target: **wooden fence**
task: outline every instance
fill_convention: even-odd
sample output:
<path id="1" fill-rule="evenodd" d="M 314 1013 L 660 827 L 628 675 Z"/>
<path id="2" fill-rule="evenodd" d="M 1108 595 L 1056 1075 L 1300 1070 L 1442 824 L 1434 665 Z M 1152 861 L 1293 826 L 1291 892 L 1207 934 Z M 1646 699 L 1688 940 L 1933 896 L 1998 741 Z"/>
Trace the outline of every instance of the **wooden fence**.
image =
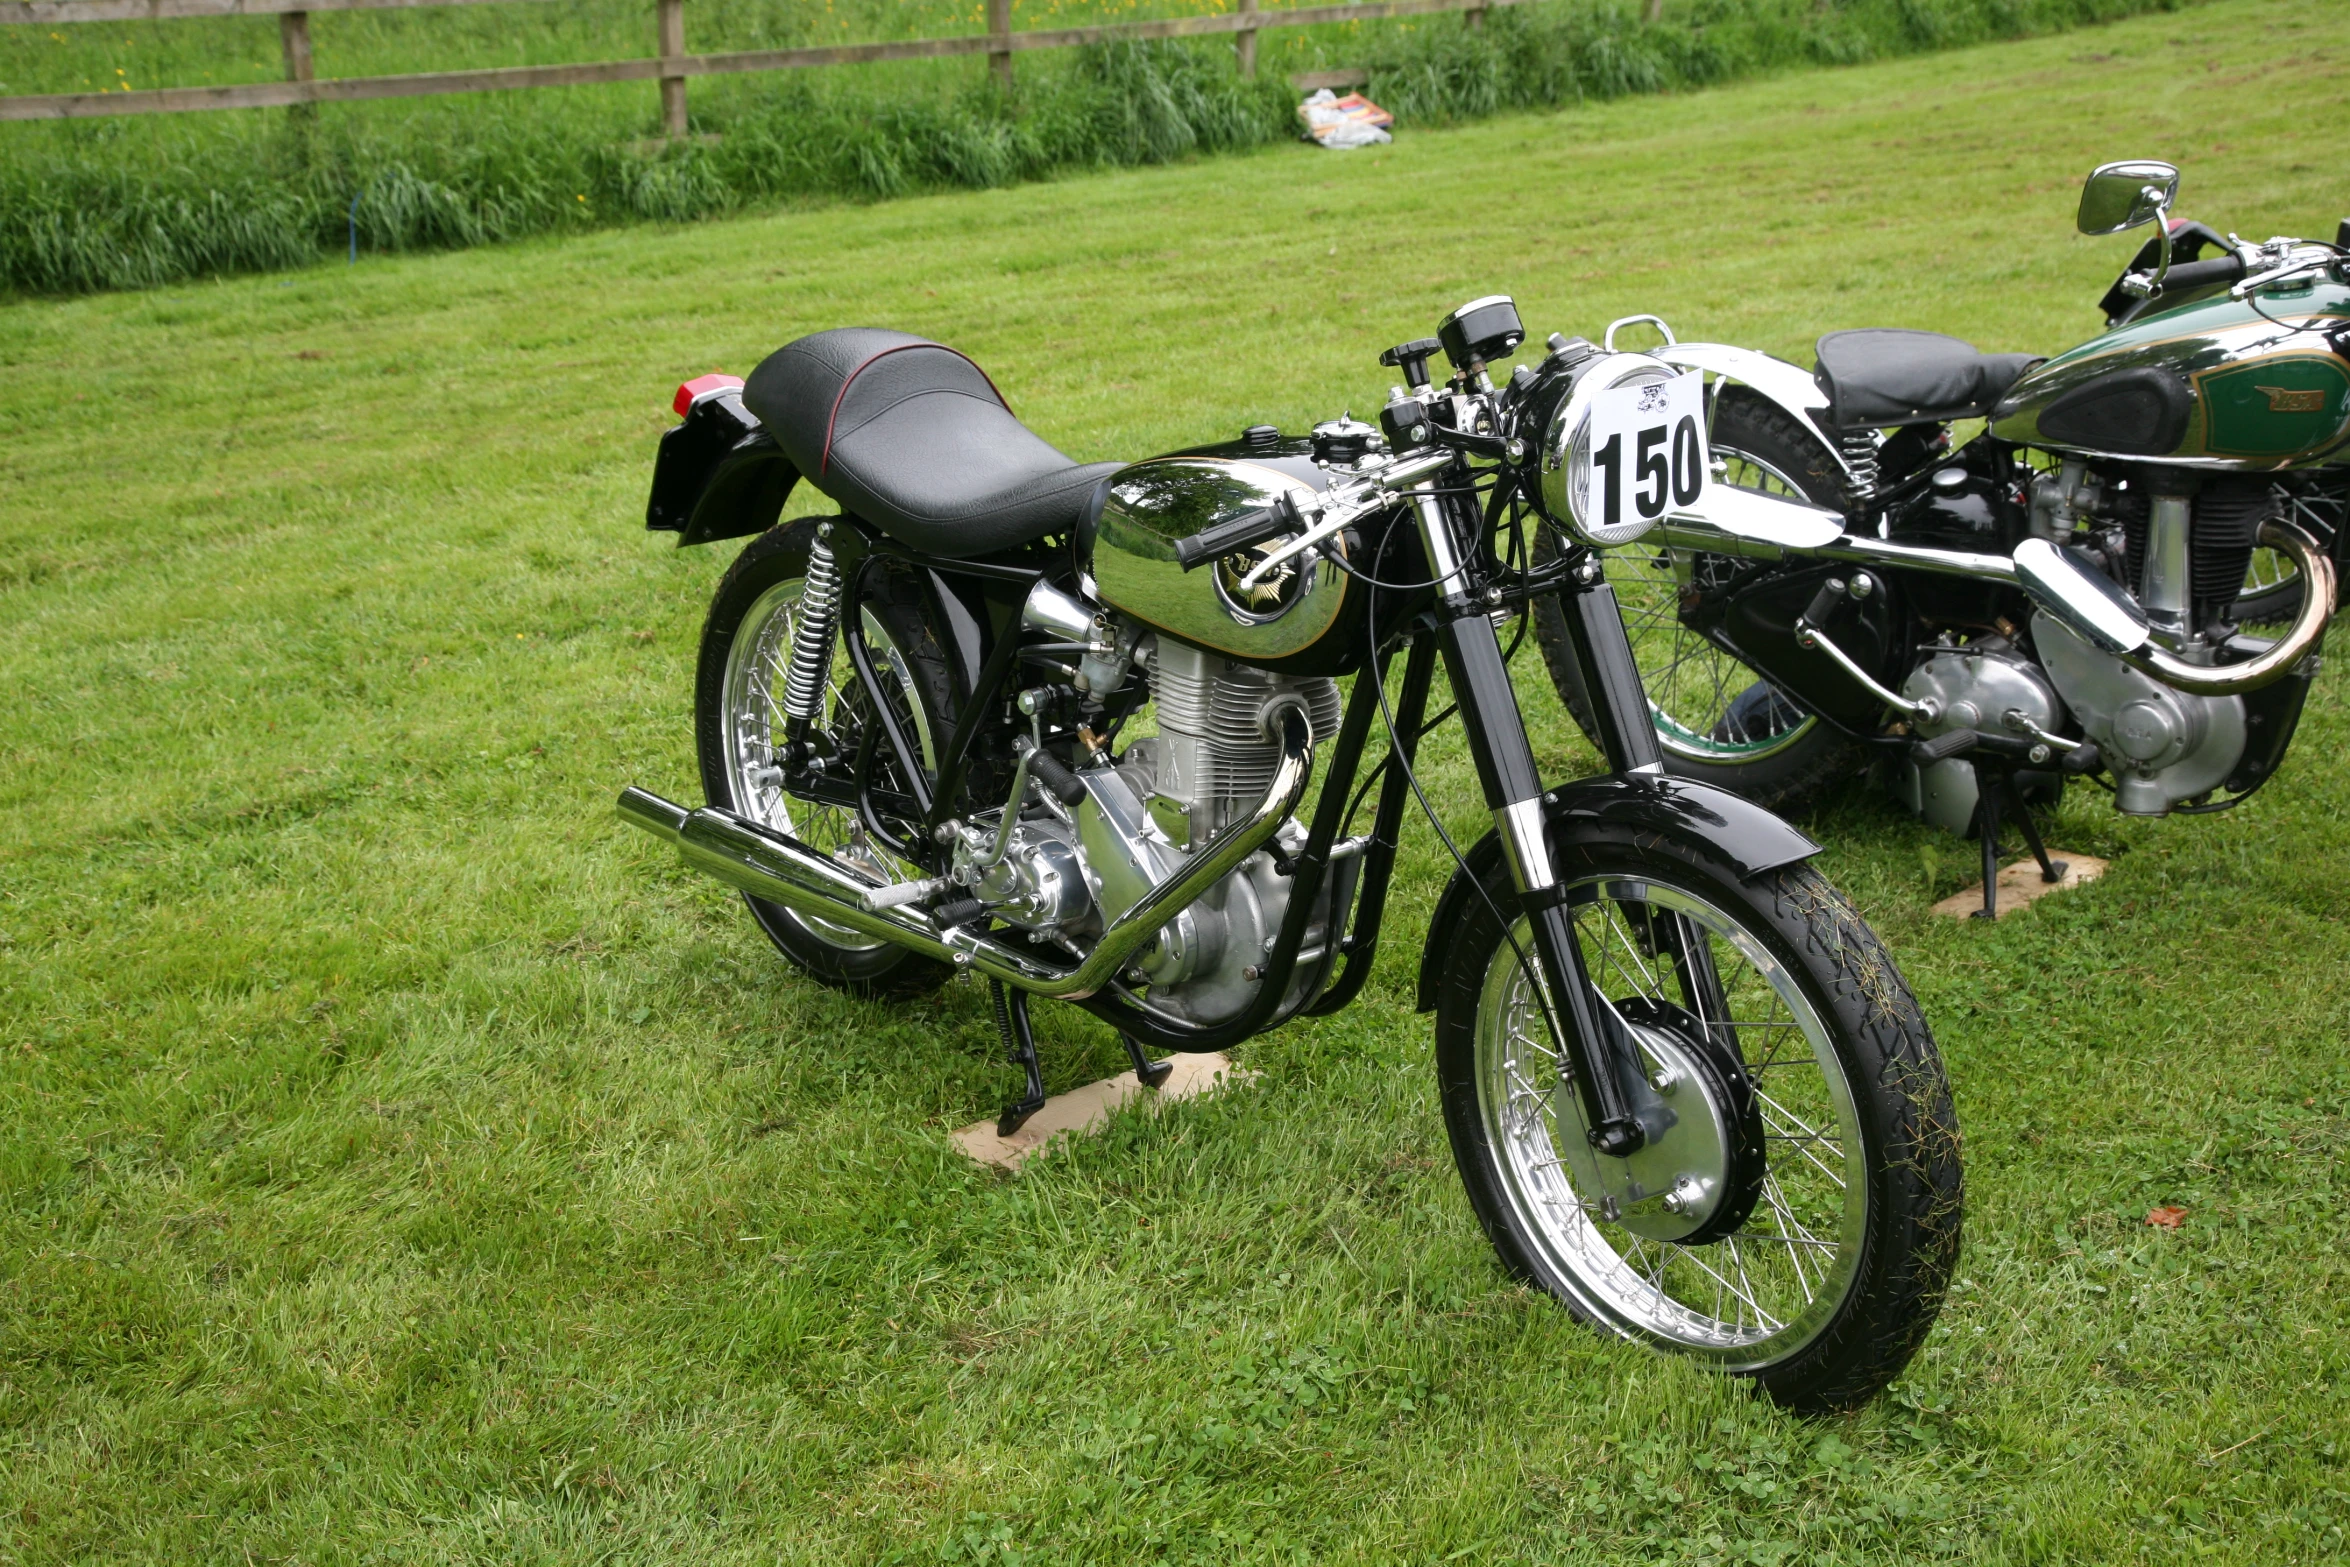
<path id="1" fill-rule="evenodd" d="M 1231 12 L 1018 32 L 1010 30 L 1010 0 L 987 0 L 988 32 L 977 34 L 838 46 L 696 55 L 686 52 L 684 0 L 655 0 L 657 56 L 613 61 L 345 78 L 316 78 L 307 18 L 314 12 L 485 3 L 495 0 L 0 0 L 0 24 L 45 25 L 276 14 L 280 21 L 286 80 L 242 85 L 0 97 L 0 121 L 267 107 L 657 79 L 660 83 L 666 132 L 673 140 L 686 136 L 686 81 L 701 76 L 985 53 L 998 81 L 1009 88 L 1015 52 L 1072 47 L 1119 39 L 1163 39 L 1230 34 L 1243 74 L 1254 75 L 1257 33 L 1263 29 L 1455 12 L 1477 26 L 1486 10 L 1523 0 L 1359 0 L 1355 3 L 1259 9 L 1258 0 L 1235 0 Z M 1352 70 L 1311 73 L 1291 78 L 1302 90 L 1361 82 L 1365 73 Z"/>

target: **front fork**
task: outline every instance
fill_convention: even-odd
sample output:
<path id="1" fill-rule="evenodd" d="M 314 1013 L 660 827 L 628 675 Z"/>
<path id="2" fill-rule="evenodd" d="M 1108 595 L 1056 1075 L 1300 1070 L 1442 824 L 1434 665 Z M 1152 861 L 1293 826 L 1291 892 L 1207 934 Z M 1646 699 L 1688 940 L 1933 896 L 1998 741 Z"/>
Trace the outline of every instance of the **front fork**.
<path id="1" fill-rule="evenodd" d="M 1439 640 L 1488 809 L 1492 814 L 1549 994 L 1548 1018 L 1570 1062 L 1593 1148 L 1619 1158 L 1633 1153 L 1671 1126 L 1673 1114 L 1647 1080 L 1637 1047 L 1623 1020 L 1592 983 L 1547 843 L 1542 785 L 1493 622 L 1476 596 L 1443 498 L 1423 491 L 1415 497 L 1423 548 L 1440 589 Z M 1661 773 L 1661 756 L 1630 646 L 1612 591 L 1596 570 L 1561 597 L 1576 657 L 1593 698 L 1597 735 L 1615 775 Z M 1675 931 L 1672 957 L 1683 970 L 1705 963 L 1702 945 L 1684 953 L 1685 933 Z"/>

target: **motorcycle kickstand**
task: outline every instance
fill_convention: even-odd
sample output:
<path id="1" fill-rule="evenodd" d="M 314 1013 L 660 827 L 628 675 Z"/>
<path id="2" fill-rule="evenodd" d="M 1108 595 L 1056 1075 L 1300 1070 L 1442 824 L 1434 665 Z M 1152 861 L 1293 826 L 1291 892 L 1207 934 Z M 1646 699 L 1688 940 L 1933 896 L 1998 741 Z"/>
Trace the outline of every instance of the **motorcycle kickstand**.
<path id="1" fill-rule="evenodd" d="M 1172 1060 L 1152 1062 L 1144 1055 L 1142 1044 L 1131 1035 L 1122 1033 L 1120 1037 L 1132 1063 L 1140 1085 L 1156 1090 L 1161 1087 L 1172 1074 Z"/>
<path id="2" fill-rule="evenodd" d="M 2012 803 L 2009 799 L 2013 778 L 1976 764 L 1978 787 L 1978 830 L 1984 842 L 1985 908 L 1970 915 L 1976 918 L 1996 918 L 1997 826 L 2003 818 L 2015 824 L 2033 855 L 2045 884 L 2060 883 L 2069 870 L 2069 863 L 2052 861 L 2020 790 L 2013 790 Z"/>
<path id="3" fill-rule="evenodd" d="M 1991 920 L 1997 919 L 1997 879 L 2000 855 L 1998 833 L 2004 814 L 2000 779 L 1995 771 L 1978 763 L 1974 767 L 1977 784 L 1976 826 L 1980 843 L 1983 884 L 1983 907 L 1970 913 L 1969 918 Z"/>
<path id="4" fill-rule="evenodd" d="M 991 997 L 999 1033 L 1011 1064 L 1022 1069 L 1025 1078 L 1023 1096 L 1005 1106 L 997 1118 L 997 1136 L 1009 1138 L 1045 1105 L 1046 1100 L 1025 991 L 1009 989 L 999 980 L 990 980 Z"/>
<path id="5" fill-rule="evenodd" d="M 2070 869 L 2069 863 L 2052 860 L 2031 817 L 2028 803 L 2024 800 L 2021 791 L 2016 790 L 2014 800 L 2013 818 L 2037 861 L 2044 884 L 2055 884 L 2061 882 Z"/>

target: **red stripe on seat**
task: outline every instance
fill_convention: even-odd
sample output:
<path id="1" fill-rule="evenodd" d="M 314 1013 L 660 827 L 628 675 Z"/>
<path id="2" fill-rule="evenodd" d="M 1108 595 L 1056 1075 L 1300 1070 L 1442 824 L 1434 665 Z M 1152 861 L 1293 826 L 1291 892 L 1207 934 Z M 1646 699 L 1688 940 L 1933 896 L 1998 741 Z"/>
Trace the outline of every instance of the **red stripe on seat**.
<path id="1" fill-rule="evenodd" d="M 929 342 L 899 344 L 879 351 L 857 365 L 844 379 L 828 417 L 826 435 L 819 470 L 820 476 L 828 471 L 838 413 L 848 390 L 865 369 L 882 358 L 898 352 L 916 349 L 937 349 L 961 358 L 982 376 L 1006 412 L 1010 412 L 1008 403 L 987 372 L 967 355 L 946 345 Z"/>

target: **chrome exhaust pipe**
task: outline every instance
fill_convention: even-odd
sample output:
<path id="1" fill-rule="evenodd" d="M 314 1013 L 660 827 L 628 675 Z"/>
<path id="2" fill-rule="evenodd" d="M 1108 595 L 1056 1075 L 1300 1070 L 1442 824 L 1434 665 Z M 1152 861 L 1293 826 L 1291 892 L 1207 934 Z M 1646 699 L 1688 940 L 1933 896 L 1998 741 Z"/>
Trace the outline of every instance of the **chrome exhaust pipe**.
<path id="1" fill-rule="evenodd" d="M 2125 659 L 2155 679 L 2187 693 L 2209 696 L 2241 694 L 2262 688 L 2291 673 L 2323 636 L 2333 611 L 2337 578 L 2332 560 L 2301 528 L 2274 518 L 2261 526 L 2258 541 L 2292 558 L 2304 584 L 2304 599 L 2293 623 L 2282 638 L 2254 658 L 2234 664 L 2214 666 L 2193 665 L 2151 644 Z"/>
<path id="2" fill-rule="evenodd" d="M 966 967 L 1039 996 L 1075 1000 L 1092 996 L 1113 980 L 1164 925 L 1273 838 L 1301 802 L 1312 773 L 1311 731 L 1303 713 L 1293 708 L 1281 712 L 1282 754 L 1269 790 L 1249 817 L 1228 827 L 1112 924 L 1081 963 L 1064 968 L 1034 953 L 962 927 L 938 927 L 924 910 L 907 905 L 874 910 L 864 900 L 882 886 L 794 838 L 717 806 L 690 810 L 637 787 L 623 790 L 616 809 L 622 820 L 676 845 L 688 865 L 755 897 L 903 946 L 933 959 Z"/>
<path id="3" fill-rule="evenodd" d="M 2303 529 L 2277 518 L 2263 524 L 2258 540 L 2292 559 L 2305 585 L 2304 602 L 2287 634 L 2251 660 L 2225 665 L 2195 664 L 2162 647 L 2154 638 L 2142 607 L 2112 582 L 2081 565 L 2057 545 L 2035 538 L 2020 543 L 2011 557 L 1907 545 L 1846 533 L 1822 540 L 1793 542 L 1802 523 L 1822 532 L 1831 512 L 1777 501 L 1767 511 L 1750 506 L 1723 516 L 1741 524 L 1752 516 L 1777 525 L 1768 538 L 1759 530 L 1742 533 L 1695 512 L 1672 513 L 1656 531 L 1674 547 L 1739 557 L 1776 560 L 1789 556 L 1920 570 L 2020 587 L 2035 605 L 2091 644 L 2177 691 L 2206 696 L 2239 695 L 2260 689 L 2289 674 L 2321 639 L 2333 610 L 2336 576 L 2332 561 Z"/>

